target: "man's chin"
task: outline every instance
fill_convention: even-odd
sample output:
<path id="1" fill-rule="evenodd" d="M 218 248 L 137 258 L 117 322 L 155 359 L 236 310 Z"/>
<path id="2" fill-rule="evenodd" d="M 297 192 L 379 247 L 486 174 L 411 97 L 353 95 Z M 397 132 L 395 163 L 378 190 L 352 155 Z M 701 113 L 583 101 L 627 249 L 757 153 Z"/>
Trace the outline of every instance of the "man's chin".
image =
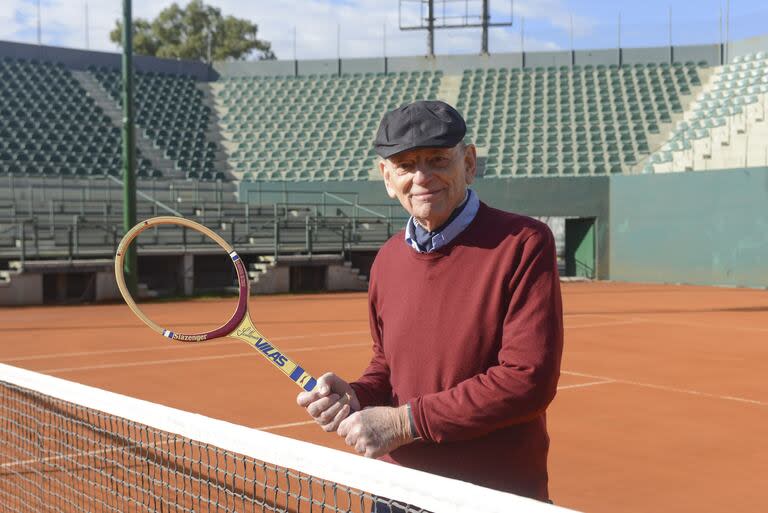
<path id="1" fill-rule="evenodd" d="M 436 209 L 429 210 L 416 210 L 412 215 L 416 218 L 420 220 L 420 224 L 428 224 L 436 227 L 440 220 L 446 217 L 440 210 Z"/>

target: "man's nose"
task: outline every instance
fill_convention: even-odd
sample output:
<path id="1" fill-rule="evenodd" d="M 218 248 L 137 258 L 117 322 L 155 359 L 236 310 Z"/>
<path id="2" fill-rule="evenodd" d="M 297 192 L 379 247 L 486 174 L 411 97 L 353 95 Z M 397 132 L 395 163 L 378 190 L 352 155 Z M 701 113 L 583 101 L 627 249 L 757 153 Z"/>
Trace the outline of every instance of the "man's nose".
<path id="1" fill-rule="evenodd" d="M 418 184 L 426 183 L 430 180 L 432 176 L 432 172 L 425 166 L 418 166 L 414 174 L 413 181 Z"/>

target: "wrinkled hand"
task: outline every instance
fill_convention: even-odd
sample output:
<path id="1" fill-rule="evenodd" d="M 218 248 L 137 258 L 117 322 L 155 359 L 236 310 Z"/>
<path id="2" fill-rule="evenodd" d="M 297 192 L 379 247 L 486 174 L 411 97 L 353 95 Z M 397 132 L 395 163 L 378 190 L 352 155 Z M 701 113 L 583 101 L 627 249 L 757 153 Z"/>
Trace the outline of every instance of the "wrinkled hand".
<path id="1" fill-rule="evenodd" d="M 315 388 L 309 392 L 301 392 L 297 397 L 297 404 L 305 408 L 312 418 L 327 432 L 331 432 L 337 430 L 340 424 L 352 412 L 360 409 L 359 403 L 355 393 L 351 386 L 344 380 L 332 373 L 326 373 L 318 379 Z"/>
<path id="2" fill-rule="evenodd" d="M 354 448 L 356 452 L 370 458 L 376 458 L 384 455 L 403 445 L 413 441 L 406 406 L 396 407 L 374 407 L 365 409 L 352 414 L 342 421 L 336 432 L 345 439 L 346 444 Z"/>

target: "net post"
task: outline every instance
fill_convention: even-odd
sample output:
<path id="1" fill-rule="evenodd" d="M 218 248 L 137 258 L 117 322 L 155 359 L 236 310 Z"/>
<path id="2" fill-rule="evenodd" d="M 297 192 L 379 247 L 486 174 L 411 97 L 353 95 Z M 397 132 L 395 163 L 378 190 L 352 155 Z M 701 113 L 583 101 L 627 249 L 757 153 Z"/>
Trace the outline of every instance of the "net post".
<path id="1" fill-rule="evenodd" d="M 134 144 L 133 96 L 132 83 L 133 79 L 132 58 L 132 0 L 123 0 L 122 65 L 122 104 L 123 118 L 122 135 L 123 179 L 123 228 L 126 233 L 136 224 L 136 191 L 134 169 L 135 165 Z M 124 271 L 126 284 L 130 293 L 135 294 L 137 290 L 137 260 L 136 247 L 133 243 L 127 248 L 124 263 Z"/>

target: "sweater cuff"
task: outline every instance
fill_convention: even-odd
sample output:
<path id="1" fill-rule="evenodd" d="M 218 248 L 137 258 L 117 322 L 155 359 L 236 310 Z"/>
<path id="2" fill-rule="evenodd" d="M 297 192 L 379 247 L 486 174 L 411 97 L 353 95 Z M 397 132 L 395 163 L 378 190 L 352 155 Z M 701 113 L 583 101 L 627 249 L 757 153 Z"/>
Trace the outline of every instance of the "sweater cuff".
<path id="1" fill-rule="evenodd" d="M 371 397 L 367 392 L 367 388 L 361 385 L 356 382 L 352 382 L 350 385 L 354 392 L 358 400 L 361 410 L 369 406 L 373 406 L 373 401 Z"/>
<path id="2" fill-rule="evenodd" d="M 421 406 L 421 398 L 417 397 L 407 403 L 408 407 L 409 416 L 412 422 L 411 427 L 414 438 L 418 437 L 418 440 L 423 440 L 434 441 L 429 438 L 427 428 L 426 430 L 424 415 Z"/>
<path id="3" fill-rule="evenodd" d="M 419 432 L 416 426 L 413 414 L 410 403 L 406 403 L 406 406 L 409 423 L 410 429 L 411 437 L 413 441 L 419 441 L 423 439 L 419 434 Z"/>

